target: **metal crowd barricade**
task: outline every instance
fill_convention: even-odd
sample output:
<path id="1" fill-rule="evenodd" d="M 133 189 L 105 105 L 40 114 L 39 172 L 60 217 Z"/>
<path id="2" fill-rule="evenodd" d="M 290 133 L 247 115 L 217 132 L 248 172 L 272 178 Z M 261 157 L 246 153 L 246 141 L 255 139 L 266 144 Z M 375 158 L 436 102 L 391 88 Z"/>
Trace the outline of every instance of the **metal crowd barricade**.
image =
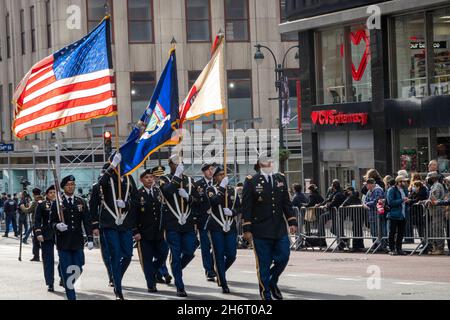
<path id="1" fill-rule="evenodd" d="M 421 203 L 416 203 L 409 208 L 409 214 L 407 218 L 406 225 L 404 240 L 414 240 L 412 241 L 420 240 L 419 244 L 412 250 L 411 255 L 413 255 L 417 252 L 422 253 L 425 248 L 426 238 L 426 207 Z"/>
<path id="2" fill-rule="evenodd" d="M 450 207 L 446 206 L 427 206 L 425 209 L 425 214 L 424 218 L 425 226 L 425 236 L 424 241 L 422 248 L 419 253 L 419 255 L 423 254 L 426 250 L 430 250 L 440 252 L 443 254 L 445 251 L 445 242 L 447 241 L 448 246 L 450 243 Z"/>
<path id="3" fill-rule="evenodd" d="M 359 249 L 364 249 L 364 240 L 370 240 L 374 238 L 371 234 L 370 229 L 368 222 L 368 210 L 361 205 L 355 205 L 353 206 L 340 207 L 338 210 L 339 231 L 339 235 L 338 244 L 343 242 L 348 249 L 350 245 L 350 240 L 352 240 L 352 244 L 354 248 L 358 240 L 360 241 Z"/>
<path id="4" fill-rule="evenodd" d="M 291 248 L 295 250 L 312 248 L 313 252 L 317 248 L 323 249 L 324 248 L 326 252 L 331 249 L 338 239 L 338 227 L 336 223 L 337 217 L 337 212 L 336 208 L 331 208 L 313 207 L 309 208 L 301 207 L 303 208 L 296 208 L 298 224 L 298 231 L 295 242 L 292 243 Z M 331 240 L 331 244 L 328 245 L 327 240 Z"/>

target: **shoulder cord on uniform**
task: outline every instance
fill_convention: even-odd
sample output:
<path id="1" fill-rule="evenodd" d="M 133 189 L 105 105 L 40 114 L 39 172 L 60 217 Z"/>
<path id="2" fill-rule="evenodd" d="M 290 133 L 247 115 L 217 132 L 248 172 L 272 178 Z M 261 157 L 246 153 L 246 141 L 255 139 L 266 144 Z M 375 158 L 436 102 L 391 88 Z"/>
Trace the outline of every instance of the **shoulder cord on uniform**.
<path id="1" fill-rule="evenodd" d="M 220 217 L 220 219 L 213 214 L 211 214 L 211 215 L 216 222 L 220 225 L 225 233 L 229 232 L 231 228 L 231 226 L 233 222 L 233 218 L 229 217 L 224 217 L 223 208 L 221 204 L 218 205 L 218 206 Z M 213 188 L 216 194 L 218 193 L 218 190 L 215 185 Z"/>
<path id="2" fill-rule="evenodd" d="M 173 196 L 177 211 L 176 212 L 167 200 L 161 192 L 161 194 L 163 199 L 163 203 L 167 205 L 167 206 L 174 216 L 178 219 L 178 223 L 181 225 L 185 225 L 187 221 L 187 220 L 191 214 L 191 209 L 188 203 L 185 214 L 179 211 L 181 211 L 179 206 L 177 197 L 177 193 L 174 193 Z M 192 187 L 192 181 L 190 177 L 188 177 L 189 185 L 188 189 L 188 193 L 189 197 L 191 195 Z"/>
<path id="3" fill-rule="evenodd" d="M 113 198 L 115 212 L 112 211 L 106 203 L 104 199 L 104 197 L 102 197 L 102 204 L 115 220 L 116 225 L 120 226 L 121 225 L 122 225 L 126 218 L 128 214 L 128 212 L 127 212 L 120 217 L 119 217 L 118 213 L 119 211 L 117 205 L 117 199 L 115 191 L 114 182 L 111 176 L 110 180 Z M 130 185 L 129 177 L 127 176 L 126 175 L 127 183 L 127 187 L 124 201 L 126 202 L 128 200 Z"/>

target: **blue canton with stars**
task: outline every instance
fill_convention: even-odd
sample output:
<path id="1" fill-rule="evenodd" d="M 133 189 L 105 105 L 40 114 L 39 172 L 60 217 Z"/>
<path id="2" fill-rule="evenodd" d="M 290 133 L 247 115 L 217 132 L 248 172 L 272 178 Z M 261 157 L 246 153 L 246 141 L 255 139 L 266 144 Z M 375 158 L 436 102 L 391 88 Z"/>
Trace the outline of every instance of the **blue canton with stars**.
<path id="1" fill-rule="evenodd" d="M 60 50 L 54 54 L 54 64 L 53 68 L 56 79 L 59 80 L 72 77 L 109 69 L 112 69 L 111 53 L 109 37 L 110 33 L 110 19 L 104 19 L 94 30 L 82 39 Z"/>

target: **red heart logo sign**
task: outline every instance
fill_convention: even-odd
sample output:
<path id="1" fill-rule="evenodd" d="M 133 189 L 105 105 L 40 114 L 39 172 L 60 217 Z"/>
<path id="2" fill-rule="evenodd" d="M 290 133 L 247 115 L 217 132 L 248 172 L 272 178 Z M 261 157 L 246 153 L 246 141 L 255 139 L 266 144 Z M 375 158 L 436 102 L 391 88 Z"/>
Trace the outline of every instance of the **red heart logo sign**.
<path id="1" fill-rule="evenodd" d="M 355 81 L 361 81 L 367 67 L 369 61 L 370 51 L 370 39 L 367 34 L 366 30 L 362 29 L 357 31 L 356 33 L 351 32 L 350 37 L 353 45 L 358 46 L 362 40 L 365 42 L 365 50 L 363 54 L 360 63 L 357 69 L 352 61 L 352 76 Z M 341 56 L 344 57 L 344 44 L 341 47 Z"/>

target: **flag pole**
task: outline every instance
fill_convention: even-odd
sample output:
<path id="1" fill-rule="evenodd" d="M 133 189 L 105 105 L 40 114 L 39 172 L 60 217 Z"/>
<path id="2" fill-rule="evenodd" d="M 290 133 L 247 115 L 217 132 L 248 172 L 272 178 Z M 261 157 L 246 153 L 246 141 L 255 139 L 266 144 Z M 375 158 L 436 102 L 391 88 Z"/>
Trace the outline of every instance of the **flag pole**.
<path id="1" fill-rule="evenodd" d="M 115 117 L 115 123 L 116 149 L 116 153 L 119 153 L 120 151 L 119 132 L 119 125 L 118 112 Z M 121 168 L 120 163 L 119 163 L 116 171 L 118 180 L 118 192 L 119 200 L 122 200 L 122 189 L 121 182 L 122 184 L 121 177 Z M 121 218 L 122 213 L 122 209 L 120 208 L 118 208 L 119 212 L 119 218 Z"/>

